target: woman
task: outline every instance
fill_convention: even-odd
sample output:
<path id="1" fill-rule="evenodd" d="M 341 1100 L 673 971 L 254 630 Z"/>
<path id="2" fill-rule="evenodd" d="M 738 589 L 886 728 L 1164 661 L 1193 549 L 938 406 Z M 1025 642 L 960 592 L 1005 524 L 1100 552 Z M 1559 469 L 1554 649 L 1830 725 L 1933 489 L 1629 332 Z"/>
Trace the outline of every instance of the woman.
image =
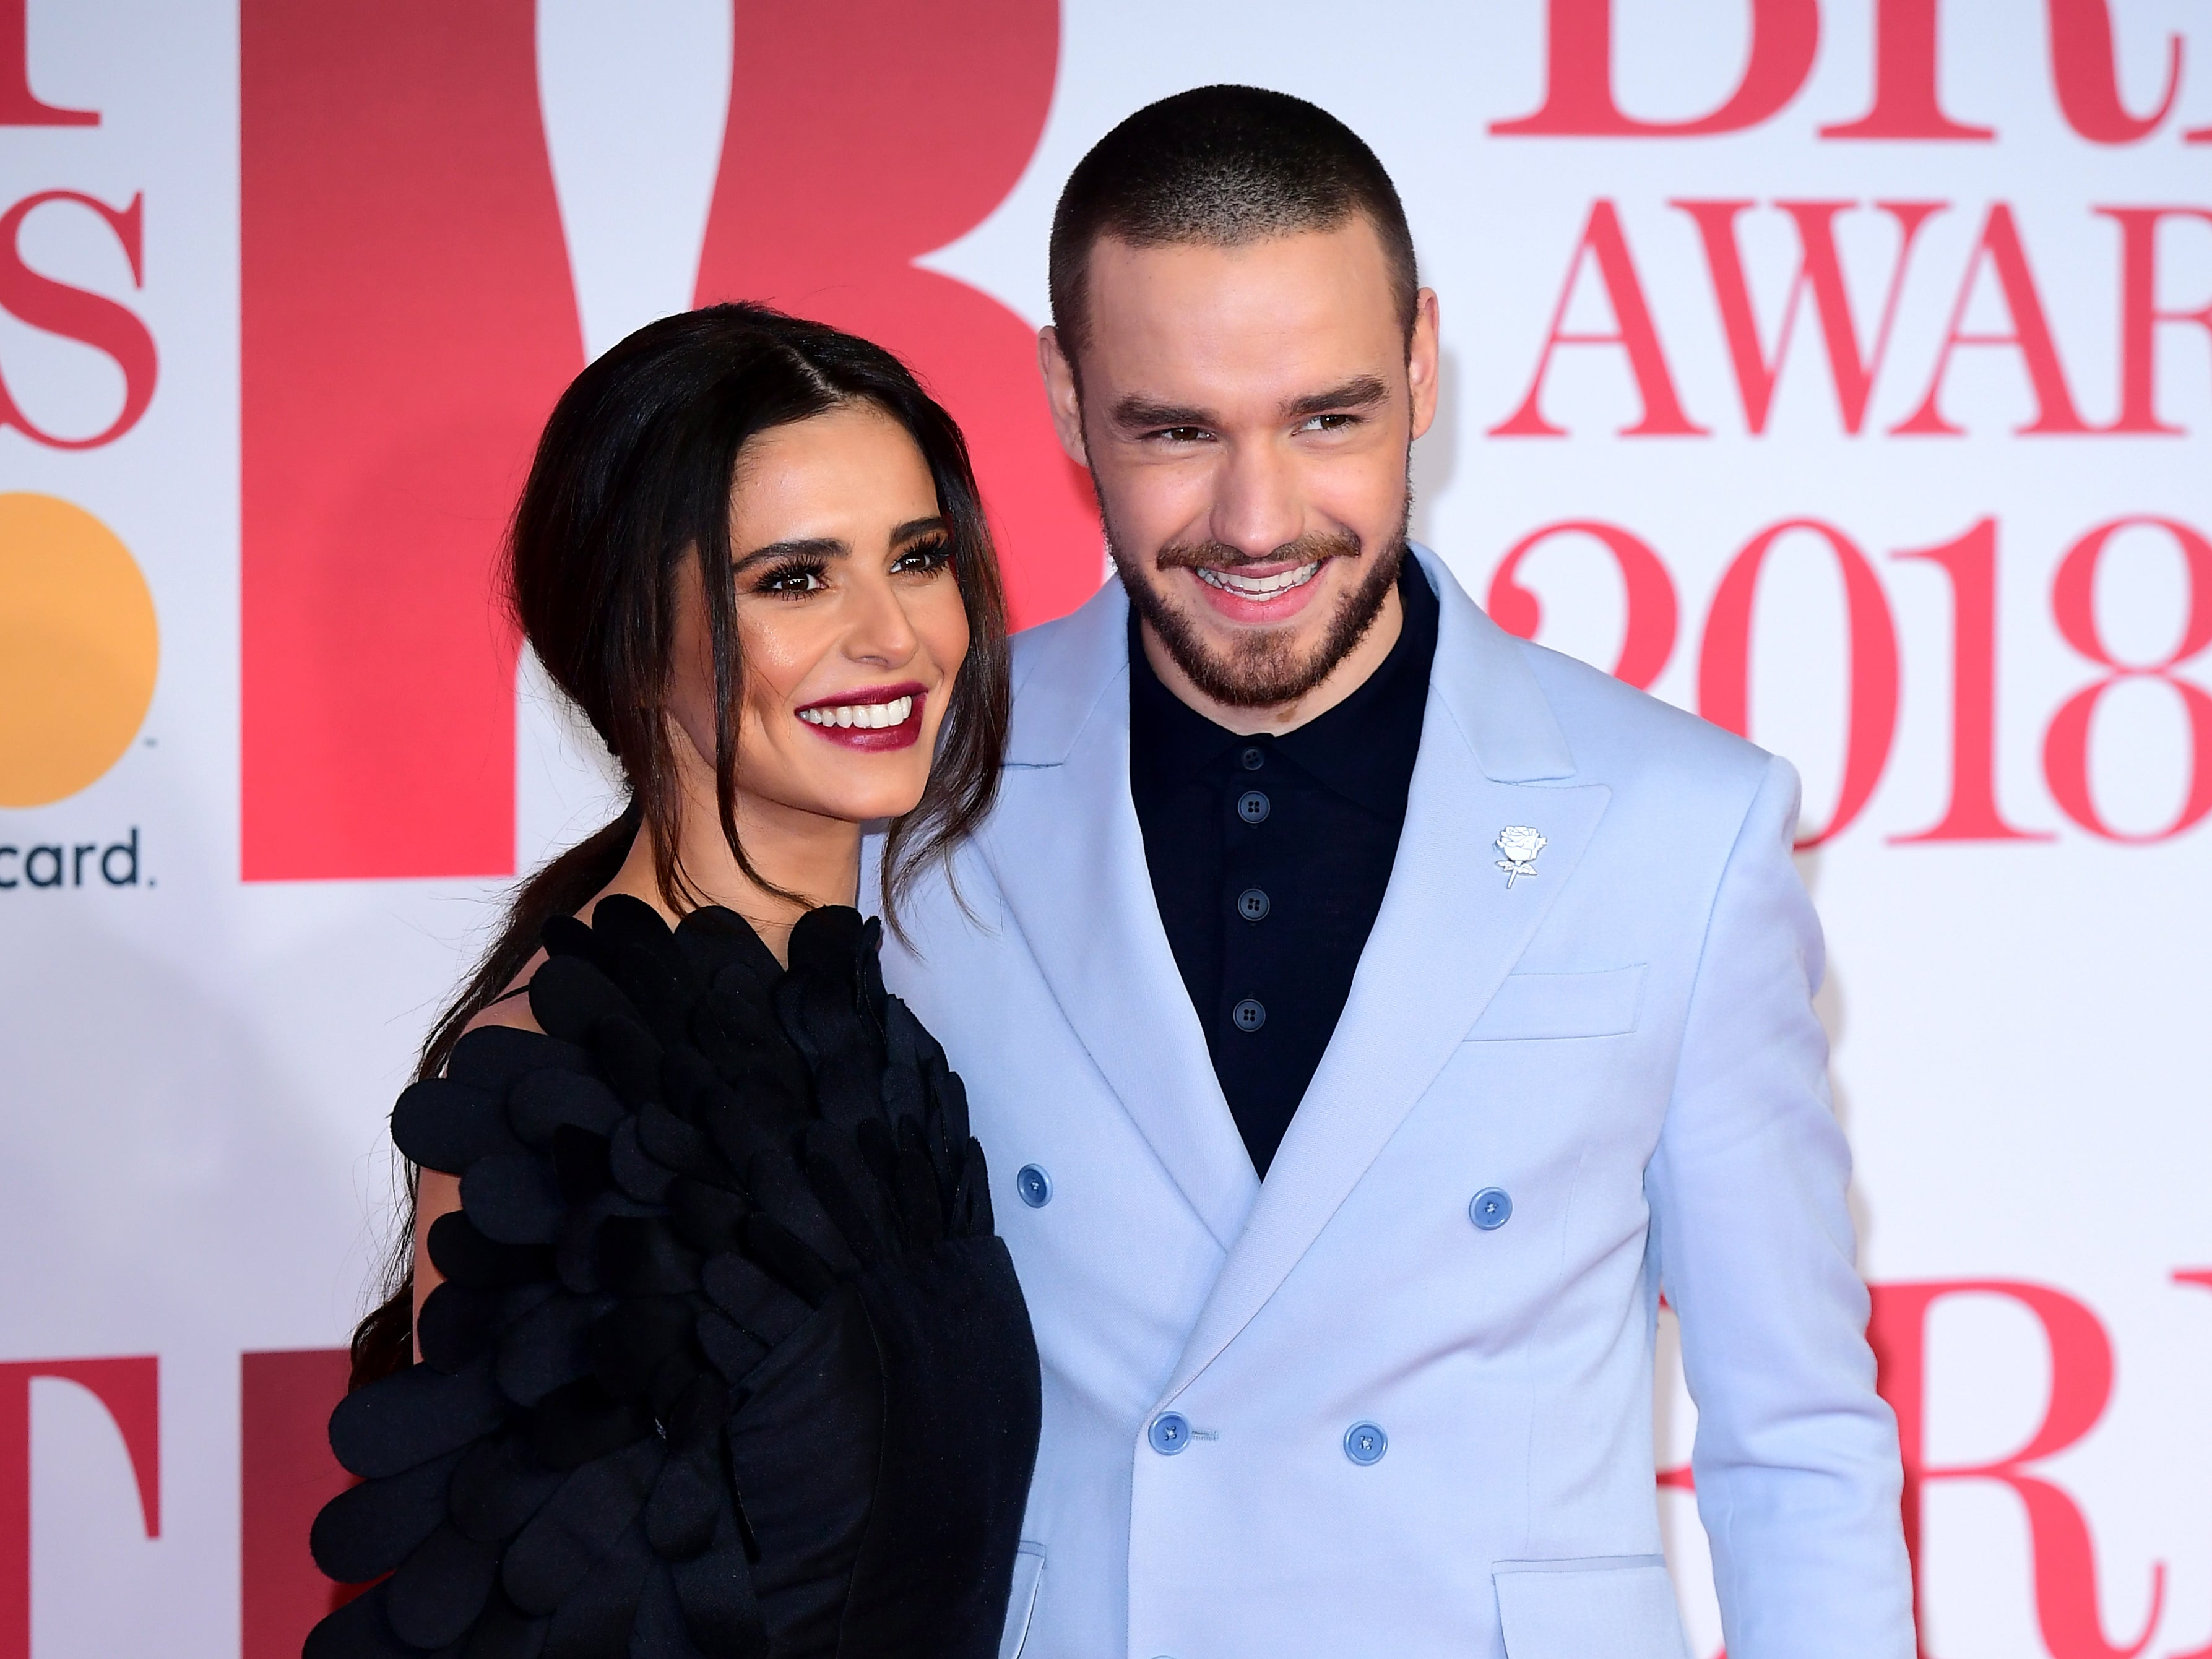
<path id="1" fill-rule="evenodd" d="M 469 1659 L 995 1653 L 1039 1425 L 1037 1358 L 957 1076 L 877 973 L 877 927 L 856 914 L 861 824 L 890 819 L 881 905 L 977 822 L 994 793 L 1008 704 L 1002 593 L 961 435 L 893 357 L 861 340 L 757 307 L 726 305 L 653 323 L 591 365 L 561 398 L 542 441 L 511 532 L 511 597 L 525 636 L 621 764 L 627 810 L 521 889 L 485 962 L 441 1021 L 392 1118 L 395 1142 L 419 1166 L 411 1273 L 356 1336 L 356 1388 L 332 1418 L 332 1447 L 364 1483 L 325 1508 L 313 1540 L 324 1571 L 350 1583 L 392 1575 L 316 1627 L 308 1659 L 436 1653 Z"/>

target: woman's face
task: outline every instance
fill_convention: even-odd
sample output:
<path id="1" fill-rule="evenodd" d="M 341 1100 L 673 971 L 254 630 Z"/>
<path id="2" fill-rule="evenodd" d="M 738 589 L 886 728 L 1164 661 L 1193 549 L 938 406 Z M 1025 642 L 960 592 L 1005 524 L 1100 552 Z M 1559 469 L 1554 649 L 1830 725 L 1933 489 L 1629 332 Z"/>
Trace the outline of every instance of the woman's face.
<path id="1" fill-rule="evenodd" d="M 856 404 L 762 434 L 740 453 L 732 503 L 732 576 L 743 678 L 737 780 L 741 794 L 777 807 L 851 822 L 897 817 L 916 805 L 926 786 L 939 732 L 970 635 L 952 564 L 952 544 L 927 465 L 914 440 L 897 422 L 872 404 Z M 680 611 L 675 713 L 703 758 L 714 755 L 712 661 L 695 562 L 688 562 Z"/>

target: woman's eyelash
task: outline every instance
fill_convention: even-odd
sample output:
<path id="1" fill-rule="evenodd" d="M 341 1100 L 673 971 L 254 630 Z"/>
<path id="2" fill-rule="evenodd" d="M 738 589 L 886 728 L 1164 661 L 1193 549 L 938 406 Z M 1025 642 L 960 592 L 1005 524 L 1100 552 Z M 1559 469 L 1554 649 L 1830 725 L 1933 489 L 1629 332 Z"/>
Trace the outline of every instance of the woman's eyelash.
<path id="1" fill-rule="evenodd" d="M 920 544 L 908 549 L 895 562 L 895 568 L 933 570 L 950 563 L 953 556 L 953 547 L 949 538 L 941 538 Z"/>
<path id="2" fill-rule="evenodd" d="M 816 591 L 827 568 L 821 561 L 791 561 L 775 567 L 757 580 L 754 591 L 763 593 L 791 596 Z"/>

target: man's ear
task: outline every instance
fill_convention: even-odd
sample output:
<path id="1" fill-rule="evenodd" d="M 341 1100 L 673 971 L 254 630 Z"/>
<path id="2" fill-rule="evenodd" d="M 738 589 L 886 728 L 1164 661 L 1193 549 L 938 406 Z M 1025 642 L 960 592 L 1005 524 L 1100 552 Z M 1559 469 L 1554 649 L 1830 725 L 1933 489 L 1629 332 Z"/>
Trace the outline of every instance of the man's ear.
<path id="1" fill-rule="evenodd" d="M 1415 322 L 1408 342 L 1408 381 L 1412 397 L 1412 438 L 1419 439 L 1432 424 L 1437 407 L 1440 360 L 1440 319 L 1438 300 L 1433 290 L 1424 287 L 1417 295 Z"/>
<path id="2" fill-rule="evenodd" d="M 1056 329 L 1048 325 L 1040 331 L 1038 338 L 1038 362 L 1054 428 L 1065 453 L 1079 465 L 1089 467 L 1083 433 L 1079 395 L 1073 365 L 1061 347 Z"/>

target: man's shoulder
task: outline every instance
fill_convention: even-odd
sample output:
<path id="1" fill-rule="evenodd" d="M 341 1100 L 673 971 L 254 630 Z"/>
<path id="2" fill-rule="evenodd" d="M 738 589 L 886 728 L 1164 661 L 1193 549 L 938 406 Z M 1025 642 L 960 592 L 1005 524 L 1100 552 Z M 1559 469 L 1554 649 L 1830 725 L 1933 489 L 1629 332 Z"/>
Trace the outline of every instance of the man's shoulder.
<path id="1" fill-rule="evenodd" d="M 1745 738 L 1563 653 L 1523 641 L 1513 645 L 1545 696 L 1574 759 L 1577 777 L 1619 788 L 1660 787 L 1746 800 L 1760 787 L 1773 769 L 1775 757 Z"/>

